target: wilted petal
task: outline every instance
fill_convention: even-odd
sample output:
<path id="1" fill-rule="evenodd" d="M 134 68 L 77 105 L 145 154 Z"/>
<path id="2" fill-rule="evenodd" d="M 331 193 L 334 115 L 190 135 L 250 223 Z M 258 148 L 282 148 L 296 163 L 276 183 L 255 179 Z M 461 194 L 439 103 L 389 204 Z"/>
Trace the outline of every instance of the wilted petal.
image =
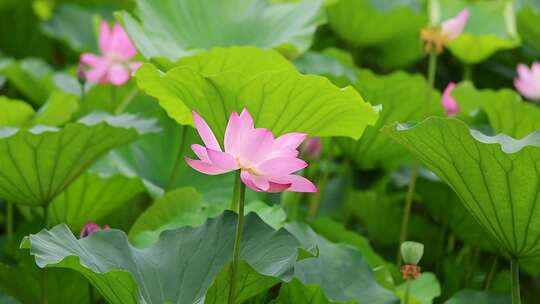
<path id="1" fill-rule="evenodd" d="M 451 40 L 457 38 L 463 31 L 468 20 L 470 13 L 468 9 L 464 9 L 459 12 L 456 16 L 443 22 L 441 26 L 443 32 L 445 32 Z"/>
<path id="2" fill-rule="evenodd" d="M 215 136 L 209 126 L 199 114 L 195 112 L 192 112 L 193 117 L 196 129 L 197 129 L 199 135 L 203 141 L 207 148 L 209 148 L 215 150 L 221 151 L 221 149 L 217 140 Z"/>

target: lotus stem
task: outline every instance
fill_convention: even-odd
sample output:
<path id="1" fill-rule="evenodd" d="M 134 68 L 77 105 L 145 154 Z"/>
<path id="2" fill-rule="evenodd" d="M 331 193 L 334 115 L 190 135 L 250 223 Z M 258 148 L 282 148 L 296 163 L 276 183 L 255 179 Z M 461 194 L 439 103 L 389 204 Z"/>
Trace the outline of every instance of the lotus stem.
<path id="1" fill-rule="evenodd" d="M 241 241 L 242 234 L 243 230 L 244 214 L 245 194 L 245 184 L 241 182 L 240 177 L 240 170 L 238 170 L 236 181 L 238 187 L 238 191 L 236 197 L 235 207 L 237 207 L 238 217 L 236 229 L 234 246 L 233 253 L 233 258 L 231 266 L 230 280 L 230 284 L 228 300 L 228 304 L 234 304 L 236 296 L 236 285 L 238 266 L 240 261 Z"/>
<path id="2" fill-rule="evenodd" d="M 411 287 L 411 279 L 407 279 L 406 283 L 406 287 L 402 304 L 408 304 L 409 302 Z"/>
<path id="3" fill-rule="evenodd" d="M 137 87 L 136 87 L 132 89 L 128 94 L 116 108 L 114 112 L 115 115 L 121 114 L 134 99 L 138 94 L 139 92 Z"/>
<path id="4" fill-rule="evenodd" d="M 411 179 L 408 186 L 403 215 L 400 235 L 399 244 L 403 243 L 407 239 L 408 233 L 408 227 L 409 223 L 412 204 L 416 183 L 418 172 L 418 165 L 414 162 L 411 169 Z M 432 98 L 435 82 L 436 71 L 437 65 L 437 53 L 433 51 L 429 53 L 428 70 L 428 84 L 429 86 L 426 91 L 424 117 L 428 117 L 431 113 L 431 108 Z M 397 265 L 401 265 L 401 257 L 400 252 L 398 247 L 397 254 Z"/>
<path id="5" fill-rule="evenodd" d="M 333 145 L 334 143 L 333 138 L 330 138 L 328 142 L 328 153 L 326 159 L 327 167 L 323 168 L 322 173 L 317 183 L 318 191 L 312 195 L 310 201 L 309 199 L 308 214 L 309 216 L 314 217 L 318 214 L 322 197 L 322 194 L 328 183 L 329 178 L 330 174 L 330 169 L 333 158 Z"/>
<path id="6" fill-rule="evenodd" d="M 114 111 L 114 107 L 116 99 L 116 87 L 113 85 L 111 85 L 111 97 L 108 104 L 108 112 L 113 113 Z"/>
<path id="7" fill-rule="evenodd" d="M 511 270 L 511 277 L 512 287 L 511 291 L 512 299 L 512 304 L 521 304 L 520 290 L 519 277 L 519 264 L 517 259 L 513 258 L 512 258 L 510 262 L 511 262 L 510 266 Z"/>
<path id="8" fill-rule="evenodd" d="M 6 230 L 8 246 L 8 253 L 12 253 L 14 247 L 13 244 L 13 203 L 9 202 L 6 202 Z"/>
<path id="9" fill-rule="evenodd" d="M 464 65 L 463 70 L 463 80 L 468 81 L 472 81 L 472 66 L 467 64 L 468 65 Z"/>
<path id="10" fill-rule="evenodd" d="M 493 260 L 492 265 L 488 274 L 486 277 L 484 285 L 484 289 L 487 290 L 490 288 L 492 282 L 496 272 L 498 264 L 498 257 L 496 254 Z"/>
<path id="11" fill-rule="evenodd" d="M 411 169 L 411 179 L 408 186 L 403 214 L 401 229 L 400 235 L 399 244 L 401 244 L 407 240 L 408 232 L 408 228 L 410 220 L 410 216 L 412 207 L 412 203 L 417 179 L 418 165 L 414 163 Z M 396 265 L 400 266 L 401 262 L 401 252 L 398 246 Z"/>
<path id="12" fill-rule="evenodd" d="M 47 270 L 48 269 L 44 268 L 41 271 L 41 294 L 42 304 L 48 304 L 48 277 Z M 43 228 L 46 229 L 48 228 L 48 204 L 46 204 L 43 208 Z"/>

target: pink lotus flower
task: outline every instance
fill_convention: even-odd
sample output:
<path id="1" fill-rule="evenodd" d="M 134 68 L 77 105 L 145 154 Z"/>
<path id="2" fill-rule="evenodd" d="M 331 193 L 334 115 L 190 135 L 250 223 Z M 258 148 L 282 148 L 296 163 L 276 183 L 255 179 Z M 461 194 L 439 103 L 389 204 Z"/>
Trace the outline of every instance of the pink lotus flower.
<path id="1" fill-rule="evenodd" d="M 453 116 L 458 113 L 460 109 L 458 104 L 455 99 L 451 96 L 451 94 L 455 87 L 456 86 L 454 82 L 450 82 L 445 89 L 443 93 L 441 101 L 442 101 L 443 108 L 444 108 L 448 116 Z"/>
<path id="2" fill-rule="evenodd" d="M 102 229 L 98 224 L 91 222 L 85 224 L 80 233 L 80 238 L 83 238 L 88 236 L 98 231 L 103 230 L 108 230 L 111 228 L 106 224 Z"/>
<path id="3" fill-rule="evenodd" d="M 306 137 L 304 133 L 289 133 L 275 138 L 269 129 L 255 128 L 253 119 L 245 108 L 240 115 L 234 111 L 230 117 L 226 129 L 224 139 L 224 151 L 222 150 L 218 141 L 210 128 L 198 113 L 192 112 L 196 128 L 205 146 L 195 144 L 190 146 L 200 160 L 195 160 L 185 157 L 186 162 L 194 169 L 204 174 L 215 175 L 237 170 L 241 170 L 240 176 L 243 183 L 254 191 L 263 192 L 279 192 L 283 191 L 302 192 L 317 192 L 316 187 L 307 179 L 299 175 L 294 175 L 293 173 L 306 167 L 308 163 L 296 157 L 300 154 L 297 149 Z"/>
<path id="4" fill-rule="evenodd" d="M 522 64 L 518 64 L 517 69 L 518 77 L 514 79 L 514 85 L 521 95 L 525 97 L 535 101 L 540 100 L 540 62 L 534 61 L 530 69 L 526 65 Z"/>
<path id="5" fill-rule="evenodd" d="M 129 79 L 131 73 L 137 70 L 141 63 L 129 61 L 136 55 L 136 50 L 125 31 L 119 24 L 115 24 L 111 31 L 107 22 L 103 21 L 100 26 L 99 43 L 99 47 L 103 56 L 99 56 L 91 53 L 83 53 L 80 58 L 80 62 L 89 67 L 85 74 L 86 81 L 105 84 L 110 83 L 117 86 L 125 84 Z"/>
<path id="6" fill-rule="evenodd" d="M 320 156 L 322 149 L 321 142 L 320 138 L 316 137 L 312 137 L 314 138 L 308 138 L 302 145 L 302 151 L 305 156 L 309 159 L 318 159 Z"/>
<path id="7" fill-rule="evenodd" d="M 449 39 L 452 40 L 458 37 L 462 33 L 470 15 L 469 9 L 463 9 L 454 17 L 442 22 L 441 27 L 443 32 L 446 33 Z"/>

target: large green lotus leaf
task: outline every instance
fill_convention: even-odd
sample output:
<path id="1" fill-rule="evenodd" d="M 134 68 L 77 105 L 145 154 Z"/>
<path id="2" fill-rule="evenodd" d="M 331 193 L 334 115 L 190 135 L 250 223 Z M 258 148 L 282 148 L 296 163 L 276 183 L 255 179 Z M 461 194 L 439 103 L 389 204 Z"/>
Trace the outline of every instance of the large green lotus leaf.
<path id="1" fill-rule="evenodd" d="M 385 134 L 380 132 L 381 127 L 397 122 L 406 121 L 412 121 L 421 119 L 426 111 L 426 94 L 429 87 L 425 78 L 419 75 L 411 75 L 404 72 L 397 72 L 384 76 L 377 75 L 367 70 L 359 70 L 358 79 L 353 84 L 357 91 L 370 103 L 383 105 L 377 123 L 373 126 L 367 127 L 361 138 L 357 141 L 350 139 L 342 139 L 338 141 L 345 154 L 352 158 L 358 166 L 367 169 L 378 167 L 393 168 L 406 161 L 409 156 L 405 149 L 398 146 Z M 443 112 L 438 92 L 434 92 L 432 97 L 431 110 L 433 114 L 439 115 Z"/>
<path id="2" fill-rule="evenodd" d="M 523 2 L 517 10 L 517 21 L 518 31 L 524 42 L 533 46 L 538 50 L 540 50 L 540 28 L 537 26 L 540 21 L 540 6 L 537 2 L 524 0 L 524 1 L 516 0 L 517 3 Z"/>
<path id="3" fill-rule="evenodd" d="M 298 70 L 305 74 L 316 74 L 328 77 L 332 82 L 341 87 L 349 85 L 357 81 L 358 78 L 357 73 L 354 68 L 341 62 L 333 56 L 325 52 L 321 53 L 310 51 L 293 61 Z M 349 65 L 354 65 L 351 61 Z"/>
<path id="4" fill-rule="evenodd" d="M 348 230 L 340 223 L 328 218 L 321 217 L 311 222 L 310 225 L 316 232 L 330 241 L 338 243 L 343 243 L 351 245 L 358 249 L 372 270 L 378 282 L 383 286 L 387 288 L 392 288 L 394 285 L 394 281 L 388 264 L 381 256 L 377 254 L 371 246 L 369 240 L 360 234 Z"/>
<path id="5" fill-rule="evenodd" d="M 78 97 L 74 95 L 58 90 L 52 91 L 48 99 L 38 111 L 31 122 L 34 125 L 59 126 L 63 125 L 71 120 L 74 114 L 79 108 Z"/>
<path id="6" fill-rule="evenodd" d="M 103 9 L 98 9 L 80 6 L 72 3 L 60 3 L 55 9 L 51 17 L 46 21 L 41 24 L 41 29 L 45 34 L 62 41 L 69 45 L 73 50 L 97 52 L 98 50 L 97 44 L 98 38 L 94 30 L 94 17 L 100 15 L 111 15 L 109 10 Z"/>
<path id="7" fill-rule="evenodd" d="M 464 114 L 474 113 L 478 109 L 484 111 L 487 115 L 490 124 L 496 133 L 503 133 L 515 138 L 522 138 L 535 131 L 540 129 L 540 108 L 534 104 L 523 101 L 519 95 L 514 91 L 508 89 L 504 89 L 496 91 L 492 90 L 478 90 L 470 83 L 466 82 L 458 85 L 452 93 Z"/>
<path id="8" fill-rule="evenodd" d="M 296 279 L 295 279 L 290 282 L 281 285 L 279 296 L 275 300 L 270 303 L 275 304 L 331 304 L 329 303 L 338 304 L 348 304 L 357 303 L 356 301 L 338 302 L 332 302 L 327 299 L 324 294 L 320 287 L 316 285 L 312 285 L 308 286 L 304 285 Z"/>
<path id="9" fill-rule="evenodd" d="M 237 286 L 236 303 L 243 303 L 247 300 L 267 290 L 273 286 L 281 282 L 278 278 L 260 274 L 245 262 L 241 260 L 237 272 Z M 230 287 L 230 262 L 219 274 L 214 281 L 212 285 L 207 292 L 204 304 L 228 304 L 228 295 Z"/>
<path id="10" fill-rule="evenodd" d="M 129 178 L 121 175 L 117 175 L 109 177 L 103 177 L 91 173 L 87 173 L 78 178 L 64 191 L 55 198 L 49 206 L 49 225 L 53 226 L 60 223 L 66 223 L 74 232 L 79 232 L 86 222 L 98 222 L 106 216 L 140 194 L 144 192 L 144 187 L 141 181 L 136 178 Z"/>
<path id="11" fill-rule="evenodd" d="M 0 96 L 0 108 L 3 111 L 0 111 L 0 127 L 18 127 L 23 125 L 34 116 L 34 111 L 32 107 L 22 100 L 10 99 L 4 96 Z"/>
<path id="12" fill-rule="evenodd" d="M 43 60 L 35 58 L 28 58 L 20 60 L 15 60 L 11 58 L 0 59 L 0 74 L 6 77 L 11 84 L 15 87 L 35 106 L 41 106 L 48 99 L 50 92 L 54 87 L 52 77 L 53 72 L 50 66 Z"/>
<path id="13" fill-rule="evenodd" d="M 496 294 L 492 292 L 486 291 L 470 290 L 466 289 L 459 292 L 454 295 L 448 300 L 443 303 L 448 304 L 466 304 L 470 303 L 481 304 L 510 304 L 512 299 L 507 295 Z"/>
<path id="14" fill-rule="evenodd" d="M 427 207 L 434 219 L 442 225 L 446 225 L 455 234 L 457 238 L 469 244 L 480 247 L 484 250 L 494 251 L 493 241 L 490 237 L 486 237 L 486 230 L 481 226 L 477 222 L 465 208 L 461 203 L 459 197 L 454 193 L 452 189 L 442 182 L 429 180 L 424 178 L 417 179 L 416 192 L 421 198 L 422 203 Z"/>
<path id="15" fill-rule="evenodd" d="M 44 126 L 38 126 L 28 129 L 0 128 L 0 166 L 2 170 L 0 174 L 0 198 L 18 204 L 34 206 L 42 206 L 49 203 L 81 174 L 97 159 L 110 149 L 120 146 L 136 139 L 141 134 L 156 130 L 154 125 L 155 121 L 139 119 L 134 115 L 109 116 L 104 113 L 95 113 L 81 119 L 75 123 L 69 123 L 62 129 Z"/>
<path id="16" fill-rule="evenodd" d="M 30 253 L 35 256 L 38 266 L 70 268 L 80 272 L 87 277 L 106 300 L 112 303 L 163 303 L 167 302 L 182 303 L 203 303 L 207 290 L 219 272 L 231 259 L 237 215 L 228 211 L 216 218 L 208 220 L 203 226 L 197 228 L 185 227 L 164 232 L 155 244 L 145 249 L 136 249 L 129 244 L 126 235 L 118 230 L 102 231 L 78 241 L 64 224 L 49 230 L 43 230 L 35 235 L 30 235 L 22 246 L 30 248 Z M 254 269 L 261 274 L 288 280 L 292 274 L 297 255 L 298 242 L 291 234 L 284 230 L 275 230 L 268 226 L 256 214 L 251 213 L 246 217 L 242 241 L 241 258 Z"/>
<path id="17" fill-rule="evenodd" d="M 41 303 L 41 280 L 42 274 L 39 268 L 31 261 L 26 260 L 15 265 L 0 264 L 0 290 L 4 291 L 18 300 L 22 303 Z M 47 291 L 49 303 L 62 304 L 69 304 L 78 303 L 85 304 L 89 303 L 89 285 L 87 281 L 83 276 L 76 272 L 68 269 L 52 269 L 47 272 L 48 286 Z"/>
<path id="18" fill-rule="evenodd" d="M 425 13 L 422 9 L 424 1 L 420 0 L 391 1 L 387 0 L 383 1 L 379 0 L 340 0 L 327 8 L 328 20 L 331 27 L 337 34 L 352 44 L 360 46 L 373 46 L 401 36 L 405 33 L 415 32 L 418 37 L 421 27 L 427 23 L 427 17 Z M 417 39 L 411 43 L 419 43 Z"/>
<path id="19" fill-rule="evenodd" d="M 180 58 L 198 51 L 218 46 L 253 46 L 263 48 L 277 48 L 289 55 L 294 56 L 307 50 L 310 47 L 316 27 L 326 21 L 322 10 L 323 0 L 305 0 L 298 3 L 280 4 L 270 4 L 268 0 L 224 0 L 217 2 L 213 0 L 162 1 L 142 0 L 136 0 L 135 17 L 126 12 L 118 14 L 131 38 L 140 52 L 147 58 L 163 58 L 173 62 Z"/>
<path id="20" fill-rule="evenodd" d="M 360 303 L 368 303 L 372 304 L 385 303 L 398 303 L 397 299 L 392 292 L 380 286 L 377 282 L 369 266 L 360 252 L 353 247 L 341 244 L 335 244 L 316 234 L 308 226 L 298 223 L 286 224 L 286 229 L 292 233 L 302 244 L 303 248 L 318 248 L 318 258 L 306 259 L 298 261 L 295 267 L 295 272 L 294 276 L 303 284 L 308 286 L 315 285 L 320 286 L 329 301 L 341 302 L 354 301 Z"/>
<path id="21" fill-rule="evenodd" d="M 230 199 L 220 203 L 213 202 L 209 203 L 205 201 L 204 196 L 197 192 L 194 188 L 188 187 L 182 187 L 166 193 L 164 196 L 157 200 L 141 214 L 133 225 L 129 233 L 130 242 L 139 247 L 145 247 L 155 242 L 163 231 L 188 226 L 196 227 L 201 225 L 209 218 L 216 217 L 230 206 Z M 278 206 L 271 207 L 260 201 L 246 203 L 245 213 L 254 212 L 258 215 L 269 225 L 276 229 L 281 228 L 286 218 L 284 211 Z"/>
<path id="22" fill-rule="evenodd" d="M 441 287 L 439 283 L 435 274 L 429 272 L 425 272 L 421 274 L 420 278 L 412 281 L 411 283 L 410 298 L 409 303 L 414 304 L 432 304 L 434 299 L 441 295 Z M 406 289 L 406 282 L 397 287 L 397 292 L 402 300 Z"/>
<path id="23" fill-rule="evenodd" d="M 533 133 L 521 140 L 516 140 L 503 134 L 491 137 L 474 130 L 469 129 L 466 124 L 456 119 L 431 117 L 414 126 L 395 125 L 384 128 L 385 132 L 401 144 L 406 147 L 430 169 L 453 188 L 465 206 L 473 216 L 497 241 L 507 254 L 515 258 L 533 257 L 540 255 L 540 225 L 538 221 L 540 211 L 537 207 L 539 200 L 540 177 L 538 164 L 540 159 L 540 132 Z"/>
<path id="24" fill-rule="evenodd" d="M 359 138 L 366 126 L 374 124 L 378 116 L 374 109 L 351 87 L 342 89 L 335 86 L 324 77 L 300 74 L 285 59 L 270 51 L 251 48 L 233 48 L 231 49 L 215 49 L 188 59 L 163 75 L 155 66 L 149 64 L 143 65 L 136 74 L 139 86 L 150 95 L 156 97 L 168 114 L 181 124 L 192 124 L 191 110 L 199 112 L 206 120 L 218 138 L 222 138 L 231 111 L 241 111 L 244 107 L 248 109 L 254 118 L 256 126 L 269 128 L 277 136 L 291 131 L 304 132 L 314 136 L 345 136 Z M 270 64 L 275 66 L 269 71 L 265 71 L 261 68 Z M 246 61 L 254 64 L 247 66 Z"/>
<path id="25" fill-rule="evenodd" d="M 450 42 L 449 47 L 450 51 L 463 62 L 467 64 L 475 64 L 483 61 L 496 52 L 502 50 L 516 48 L 521 44 L 521 39 L 517 33 L 513 2 L 504 0 L 486 1 L 477 1 L 473 2 L 466 0 L 437 0 L 439 5 L 435 5 L 438 9 L 440 20 L 445 20 L 454 16 L 461 10 L 466 7 L 470 10 L 470 17 L 466 25 L 463 33 L 456 39 Z"/>

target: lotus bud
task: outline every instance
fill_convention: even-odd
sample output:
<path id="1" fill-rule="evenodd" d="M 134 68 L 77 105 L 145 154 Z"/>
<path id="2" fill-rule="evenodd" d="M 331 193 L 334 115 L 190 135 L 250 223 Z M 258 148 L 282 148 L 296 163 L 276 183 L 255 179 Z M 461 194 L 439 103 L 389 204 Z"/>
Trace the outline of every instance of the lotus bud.
<path id="1" fill-rule="evenodd" d="M 76 74 L 78 82 L 82 86 L 86 83 L 85 66 L 83 63 L 79 63 L 79 64 L 77 67 L 77 74 Z"/>
<path id="2" fill-rule="evenodd" d="M 322 149 L 321 142 L 320 138 L 316 137 L 311 137 L 313 138 L 309 138 L 303 143 L 302 147 L 302 151 L 308 160 L 309 159 L 318 159 L 320 156 Z"/>
<path id="3" fill-rule="evenodd" d="M 83 238 L 88 236 L 98 231 L 103 230 L 108 230 L 110 229 L 109 225 L 105 224 L 102 229 L 98 224 L 91 222 L 85 224 L 80 233 L 80 238 Z"/>

